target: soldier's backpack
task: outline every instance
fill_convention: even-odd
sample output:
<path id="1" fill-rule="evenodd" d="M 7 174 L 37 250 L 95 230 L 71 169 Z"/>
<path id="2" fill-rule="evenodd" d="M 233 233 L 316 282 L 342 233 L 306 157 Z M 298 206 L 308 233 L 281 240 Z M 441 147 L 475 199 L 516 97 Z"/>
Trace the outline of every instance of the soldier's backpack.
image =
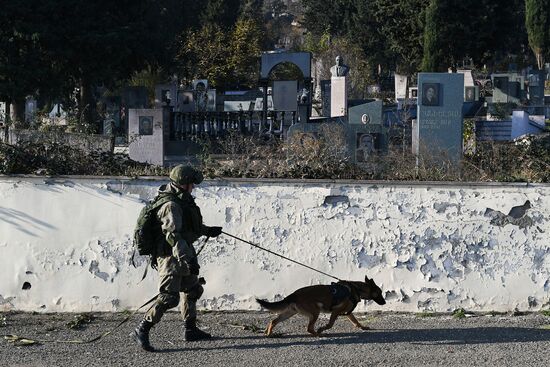
<path id="1" fill-rule="evenodd" d="M 164 194 L 158 196 L 143 207 L 138 217 L 136 227 L 134 233 L 134 248 L 141 256 L 146 255 L 155 256 L 158 237 L 160 230 L 160 224 L 156 216 L 157 212 L 161 206 L 170 201 L 177 201 L 178 199 L 175 195 L 169 194 Z"/>

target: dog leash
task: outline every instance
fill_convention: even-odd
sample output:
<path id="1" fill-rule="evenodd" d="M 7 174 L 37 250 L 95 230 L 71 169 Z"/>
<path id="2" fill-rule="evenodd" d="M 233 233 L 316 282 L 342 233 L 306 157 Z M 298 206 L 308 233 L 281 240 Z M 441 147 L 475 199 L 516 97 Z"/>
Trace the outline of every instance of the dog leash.
<path id="1" fill-rule="evenodd" d="M 269 253 L 287 260 L 304 267 L 334 279 L 341 281 L 342 280 L 337 277 L 329 274 L 314 268 L 302 263 L 270 250 L 253 243 L 228 233 L 222 231 L 222 233 L 228 236 L 248 244 L 256 248 L 260 249 Z"/>
<path id="2" fill-rule="evenodd" d="M 159 293 L 142 305 L 137 309 L 120 322 L 113 328 L 91 339 L 87 340 L 44 340 L 22 337 L 15 335 L 4 335 L 4 339 L 16 345 L 27 345 L 39 343 L 49 343 L 82 344 L 86 344 L 93 343 L 111 334 L 126 322 L 140 310 L 144 307 L 154 302 L 158 298 Z M 154 304 L 149 307 L 148 311 L 152 308 Z"/>

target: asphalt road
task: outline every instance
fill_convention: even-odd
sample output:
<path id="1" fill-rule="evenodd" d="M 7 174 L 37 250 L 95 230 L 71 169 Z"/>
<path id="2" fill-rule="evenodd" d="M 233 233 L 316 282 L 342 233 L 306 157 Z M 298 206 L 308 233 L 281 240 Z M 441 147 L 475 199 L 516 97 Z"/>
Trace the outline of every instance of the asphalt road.
<path id="1" fill-rule="evenodd" d="M 311 337 L 305 332 L 306 319 L 298 315 L 276 327 L 276 337 L 267 338 L 261 333 L 271 316 L 261 312 L 213 312 L 200 315 L 201 326 L 216 336 L 214 340 L 201 342 L 187 343 L 182 339 L 182 324 L 177 313 L 170 313 L 151 331 L 152 344 L 160 350 L 156 353 L 147 353 L 140 350 L 128 336 L 139 320 L 139 315 L 134 317 L 111 335 L 92 344 L 43 343 L 24 346 L 18 346 L 4 339 L 0 341 L 0 366 L 238 366 L 344 366 L 348 365 L 383 366 L 550 366 L 550 317 L 537 313 L 520 316 L 481 316 L 458 319 L 448 315 L 437 316 L 393 313 L 358 315 L 372 330 L 364 331 L 356 330 L 346 318 L 340 318 L 325 337 Z M 94 318 L 77 330 L 70 329 L 66 324 L 77 321 L 76 314 L 56 314 L 0 313 L 0 335 L 13 334 L 33 339 L 84 339 L 93 337 L 115 326 L 126 315 L 104 313 L 94 314 Z M 320 319 L 321 324 L 328 319 Z"/>

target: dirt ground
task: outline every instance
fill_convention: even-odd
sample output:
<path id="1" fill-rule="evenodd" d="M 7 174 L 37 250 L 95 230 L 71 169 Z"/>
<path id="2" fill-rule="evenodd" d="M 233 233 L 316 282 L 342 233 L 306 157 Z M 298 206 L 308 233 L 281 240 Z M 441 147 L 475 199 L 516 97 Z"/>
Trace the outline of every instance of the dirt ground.
<path id="1" fill-rule="evenodd" d="M 138 314 L 110 335 L 92 344 L 76 344 L 41 342 L 26 345 L 3 338 L 0 342 L 0 366 L 143 366 L 158 365 L 215 366 L 342 366 L 346 365 L 423 366 L 550 366 L 550 316 L 538 313 L 517 316 L 507 315 L 480 315 L 472 317 L 458 318 L 448 315 L 383 313 L 379 314 L 359 315 L 361 321 L 373 329 L 366 331 L 356 330 L 346 318 L 340 318 L 325 337 L 311 337 L 305 331 L 306 319 L 299 315 L 277 326 L 275 337 L 267 338 L 261 333 L 272 316 L 263 312 L 212 312 L 200 314 L 200 326 L 215 336 L 214 340 L 188 343 L 182 339 L 182 323 L 177 313 L 170 313 L 151 332 L 151 343 L 160 350 L 156 353 L 148 353 L 139 349 L 129 335 L 140 319 Z M 56 314 L 0 313 L 0 335 L 15 335 L 33 340 L 67 340 L 92 338 L 114 327 L 127 315 L 123 313 Z M 328 318 L 322 318 L 318 323 L 326 323 Z"/>

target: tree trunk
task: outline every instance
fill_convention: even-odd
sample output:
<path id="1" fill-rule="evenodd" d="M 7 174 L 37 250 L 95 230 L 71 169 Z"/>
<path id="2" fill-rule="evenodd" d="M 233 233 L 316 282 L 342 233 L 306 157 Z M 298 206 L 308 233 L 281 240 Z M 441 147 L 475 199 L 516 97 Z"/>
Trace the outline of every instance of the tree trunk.
<path id="1" fill-rule="evenodd" d="M 6 102 L 5 117 L 4 115 L 5 120 L 3 132 L 4 133 L 3 140 L 5 143 L 9 144 L 9 131 L 11 118 L 10 117 L 11 111 L 11 107 L 9 102 Z"/>
<path id="2" fill-rule="evenodd" d="M 538 67 L 538 70 L 543 70 L 544 66 L 544 60 L 543 53 L 541 52 L 537 52 L 535 53 Z"/>

